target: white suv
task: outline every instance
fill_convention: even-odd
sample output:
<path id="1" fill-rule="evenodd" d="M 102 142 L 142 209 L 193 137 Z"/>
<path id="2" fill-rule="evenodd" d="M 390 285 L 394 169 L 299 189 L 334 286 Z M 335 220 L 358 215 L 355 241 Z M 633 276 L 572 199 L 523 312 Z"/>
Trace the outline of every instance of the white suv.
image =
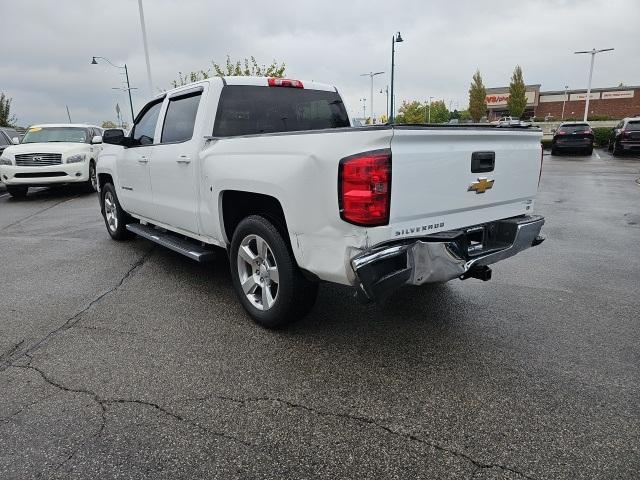
<path id="1" fill-rule="evenodd" d="M 95 191 L 97 186 L 96 177 L 96 160 L 102 148 L 102 129 L 96 126 L 83 124 L 45 124 L 30 126 L 20 144 L 6 147 L 0 158 L 0 180 L 6 184 L 7 190 L 13 197 L 25 197 L 29 187 L 57 184 L 80 183 L 86 185 L 87 189 Z"/>

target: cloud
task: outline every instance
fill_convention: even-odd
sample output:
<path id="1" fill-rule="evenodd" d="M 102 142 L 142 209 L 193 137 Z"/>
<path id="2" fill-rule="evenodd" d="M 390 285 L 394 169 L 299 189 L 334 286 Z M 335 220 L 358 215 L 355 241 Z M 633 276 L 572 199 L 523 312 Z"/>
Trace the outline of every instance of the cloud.
<path id="1" fill-rule="evenodd" d="M 640 47 L 636 27 L 627 19 L 640 17 L 640 3 L 629 0 L 612 3 L 600 0 L 519 2 L 434 1 L 407 0 L 392 2 L 361 1 L 287 2 L 279 3 L 248 0 L 241 2 L 213 2 L 202 0 L 145 0 L 145 12 L 155 90 L 168 88 L 178 73 L 208 68 L 212 59 L 223 63 L 228 53 L 234 59 L 253 55 L 261 62 L 286 61 L 288 76 L 338 85 L 352 114 L 361 115 L 360 98 L 369 97 L 369 79 L 359 74 L 382 70 L 387 73 L 375 79 L 375 109 L 378 114 L 384 110 L 385 96 L 376 92 L 389 83 L 391 36 L 400 29 L 405 41 L 397 46 L 396 101 L 433 97 L 464 108 L 470 79 L 476 68 L 480 68 L 487 86 L 506 86 L 514 66 L 521 64 L 527 83 L 541 83 L 544 89 L 561 89 L 566 84 L 576 88 L 585 87 L 589 58 L 573 54 L 574 50 L 615 47 L 615 52 L 597 56 L 593 82 L 594 86 L 640 83 Z M 3 24 L 3 38 L 13 40 L 13 48 L 3 49 L 0 88 L 13 98 L 13 110 L 22 125 L 39 122 L 65 121 L 67 104 L 74 120 L 98 123 L 115 117 L 115 103 L 128 113 L 128 98 L 124 92 L 112 89 L 123 85 L 121 71 L 106 64 L 90 65 L 92 55 L 103 56 L 118 64 L 128 63 L 135 108 L 140 108 L 149 96 L 136 0 L 94 2 L 25 0 L 13 3 Z"/>

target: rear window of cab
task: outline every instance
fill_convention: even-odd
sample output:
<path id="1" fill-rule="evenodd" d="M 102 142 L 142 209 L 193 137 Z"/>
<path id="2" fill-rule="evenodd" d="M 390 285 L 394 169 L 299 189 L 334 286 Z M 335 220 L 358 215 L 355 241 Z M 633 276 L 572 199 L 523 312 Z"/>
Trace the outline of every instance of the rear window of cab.
<path id="1" fill-rule="evenodd" d="M 228 137 L 244 135 L 350 127 L 347 111 L 338 93 L 334 91 L 310 90 L 301 88 L 256 86 L 250 85 L 226 85 L 222 90 L 214 127 L 213 135 L 217 137 Z"/>

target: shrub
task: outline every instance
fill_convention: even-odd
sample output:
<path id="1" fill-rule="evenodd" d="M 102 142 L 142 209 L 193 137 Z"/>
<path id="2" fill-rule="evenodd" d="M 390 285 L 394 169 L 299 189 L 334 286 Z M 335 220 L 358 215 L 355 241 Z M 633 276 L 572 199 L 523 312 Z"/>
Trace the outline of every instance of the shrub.
<path id="1" fill-rule="evenodd" d="M 552 138 L 543 138 L 542 137 L 541 142 L 543 149 L 549 149 L 551 148 Z"/>
<path id="2" fill-rule="evenodd" d="M 598 146 L 603 147 L 607 145 L 611 134 L 611 127 L 596 127 L 592 128 L 594 136 L 594 143 Z"/>

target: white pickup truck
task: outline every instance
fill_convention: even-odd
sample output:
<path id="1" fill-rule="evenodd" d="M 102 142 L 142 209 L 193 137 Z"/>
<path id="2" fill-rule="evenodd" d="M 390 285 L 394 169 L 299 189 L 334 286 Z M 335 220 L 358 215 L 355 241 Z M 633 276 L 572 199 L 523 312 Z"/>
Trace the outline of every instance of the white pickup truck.
<path id="1" fill-rule="evenodd" d="M 14 197 L 23 197 L 27 195 L 29 187 L 42 186 L 49 186 L 57 184 L 83 184 L 89 191 L 97 190 L 96 161 L 102 147 L 102 128 L 93 125 L 79 124 L 44 124 L 30 126 L 20 143 L 5 148 L 0 158 L 0 180 L 6 184 L 7 191 Z"/>
<path id="2" fill-rule="evenodd" d="M 375 301 L 402 285 L 470 278 L 490 279 L 489 265 L 540 243 L 543 218 L 531 214 L 542 168 L 541 131 L 533 127 L 502 127 L 490 125 L 391 125 L 352 127 L 340 96 L 334 86 L 298 80 L 243 77 L 217 77 L 171 90 L 153 99 L 140 112 L 128 137 L 120 130 L 106 130 L 103 137 L 106 144 L 97 165 L 101 207 L 108 232 L 117 241 L 136 234 L 200 261 L 208 261 L 221 246 L 228 253 L 234 287 L 245 310 L 262 326 L 278 327 L 302 317 L 313 306 L 320 280 L 353 286 L 358 300 Z"/>

